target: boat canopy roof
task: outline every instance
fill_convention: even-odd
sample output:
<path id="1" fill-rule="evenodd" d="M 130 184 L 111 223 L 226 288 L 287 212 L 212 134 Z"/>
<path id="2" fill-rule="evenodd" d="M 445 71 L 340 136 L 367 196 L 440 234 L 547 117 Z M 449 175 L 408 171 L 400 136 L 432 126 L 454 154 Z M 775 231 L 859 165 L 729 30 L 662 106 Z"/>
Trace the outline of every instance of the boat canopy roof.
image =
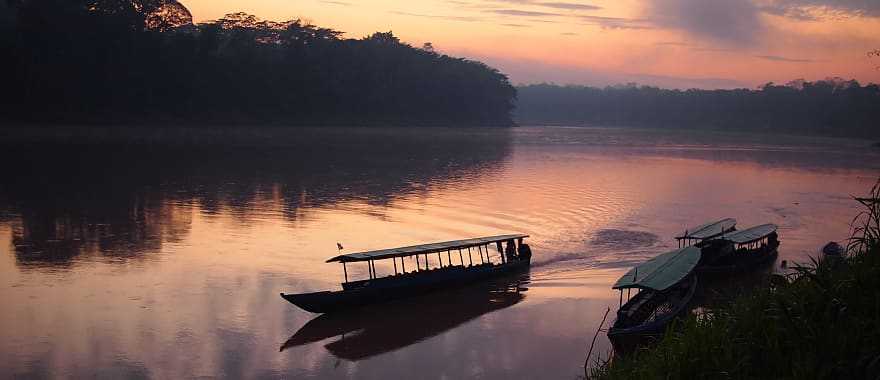
<path id="1" fill-rule="evenodd" d="M 325 262 L 354 262 L 386 259 L 400 257 L 405 257 L 419 254 L 439 252 L 455 249 L 480 246 L 506 240 L 526 238 L 529 235 L 521 234 L 509 234 L 507 235 L 501 235 L 433 243 L 379 250 L 340 255 L 329 259 Z"/>
<path id="2" fill-rule="evenodd" d="M 745 244 L 761 240 L 777 230 L 777 226 L 773 224 L 762 224 L 764 225 L 755 226 L 744 230 L 733 232 L 723 238 L 737 244 Z"/>
<path id="3" fill-rule="evenodd" d="M 730 230 L 736 225 L 736 220 L 732 218 L 727 218 L 712 222 L 693 228 L 687 229 L 683 235 L 676 237 L 677 240 L 690 239 L 702 240 L 715 237 L 721 235 Z"/>
<path id="4" fill-rule="evenodd" d="M 641 288 L 662 291 L 667 289 L 679 282 L 690 274 L 701 259 L 701 249 L 693 246 L 687 247 L 661 254 L 631 269 L 613 285 L 613 289 Z"/>

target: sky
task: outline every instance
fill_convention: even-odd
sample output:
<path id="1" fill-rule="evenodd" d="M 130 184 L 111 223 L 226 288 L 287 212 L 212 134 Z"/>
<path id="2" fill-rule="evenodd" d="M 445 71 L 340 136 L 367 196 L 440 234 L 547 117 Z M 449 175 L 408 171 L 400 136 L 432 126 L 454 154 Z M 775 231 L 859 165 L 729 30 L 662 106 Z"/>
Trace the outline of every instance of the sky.
<path id="1" fill-rule="evenodd" d="M 866 52 L 880 48 L 880 0 L 497 0 L 493 1 L 455 0 L 365 1 L 343 0 L 180 0 L 192 13 L 197 22 L 221 18 L 224 14 L 241 11 L 272 21 L 300 19 L 344 32 L 346 38 L 360 38 L 377 31 L 391 31 L 403 41 L 417 47 L 429 41 L 438 52 L 482 61 L 506 73 L 514 84 L 549 83 L 601 86 L 628 83 L 674 88 L 754 88 L 767 82 L 784 83 L 796 79 L 816 80 L 831 77 L 853 78 L 863 83 L 880 83 L 880 57 L 870 58 Z"/>

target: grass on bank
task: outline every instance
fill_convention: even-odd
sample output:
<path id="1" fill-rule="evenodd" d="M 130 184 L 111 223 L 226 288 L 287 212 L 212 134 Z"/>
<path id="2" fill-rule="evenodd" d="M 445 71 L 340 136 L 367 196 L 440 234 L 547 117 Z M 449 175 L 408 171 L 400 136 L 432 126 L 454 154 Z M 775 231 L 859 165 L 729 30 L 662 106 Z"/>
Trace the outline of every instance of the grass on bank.
<path id="1" fill-rule="evenodd" d="M 691 379 L 695 378 L 730 379 L 768 378 L 787 379 L 880 379 L 880 181 L 873 188 L 870 197 L 857 199 L 866 209 L 854 220 L 855 230 L 847 248 L 848 256 L 841 261 L 823 260 L 795 268 L 795 272 L 787 276 L 775 275 L 768 286 L 744 295 L 700 318 L 692 316 L 670 331 L 661 343 L 650 350 L 643 350 L 630 357 L 619 358 L 590 370 L 589 377 L 600 379 Z"/>

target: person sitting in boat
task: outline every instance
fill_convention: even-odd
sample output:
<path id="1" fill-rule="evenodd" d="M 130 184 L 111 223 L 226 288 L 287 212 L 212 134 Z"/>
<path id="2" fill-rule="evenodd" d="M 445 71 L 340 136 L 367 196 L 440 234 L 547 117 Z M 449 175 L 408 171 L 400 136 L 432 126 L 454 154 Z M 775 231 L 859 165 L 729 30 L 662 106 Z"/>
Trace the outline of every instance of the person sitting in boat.
<path id="1" fill-rule="evenodd" d="M 516 247 L 514 241 L 515 240 L 508 240 L 505 252 L 506 257 L 508 261 L 512 260 L 516 260 Z"/>
<path id="2" fill-rule="evenodd" d="M 530 260 L 532 253 L 530 248 L 528 244 L 522 243 L 520 243 L 519 248 L 519 253 L 518 255 L 520 259 L 525 260 Z"/>

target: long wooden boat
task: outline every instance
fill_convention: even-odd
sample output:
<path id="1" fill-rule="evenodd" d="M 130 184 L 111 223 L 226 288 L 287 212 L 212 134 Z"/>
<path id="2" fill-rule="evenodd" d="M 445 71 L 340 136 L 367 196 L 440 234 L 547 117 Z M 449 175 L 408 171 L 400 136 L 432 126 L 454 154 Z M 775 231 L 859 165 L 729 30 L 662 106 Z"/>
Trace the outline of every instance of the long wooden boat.
<path id="1" fill-rule="evenodd" d="M 617 313 L 617 318 L 607 333 L 616 353 L 625 354 L 630 353 L 638 347 L 648 345 L 662 337 L 670 323 L 687 312 L 689 303 L 693 299 L 697 286 L 697 278 L 693 272 L 701 257 L 701 251 L 698 247 L 690 246 L 665 253 L 633 268 L 618 280 L 612 288 L 620 291 L 621 305 Z M 627 302 L 623 303 L 624 289 L 627 293 Z M 632 289 L 638 292 L 635 296 L 629 297 Z"/>
<path id="2" fill-rule="evenodd" d="M 529 235 L 512 234 L 426 244 L 341 255 L 332 258 L 326 261 L 342 263 L 346 281 L 342 283 L 342 290 L 295 294 L 280 293 L 282 298 L 307 311 L 318 313 L 330 313 L 422 294 L 441 289 L 445 289 L 527 269 L 530 265 L 531 248 L 522 241 Z M 367 263 L 369 279 L 349 281 L 347 267 L 351 263 Z M 384 277 L 378 277 L 375 262 L 380 260 L 393 260 L 394 273 Z M 415 257 L 416 267 L 408 271 L 404 259 Z M 427 256 L 436 254 L 439 264 L 431 268 Z M 496 254 L 491 253 L 493 244 L 497 250 Z M 502 250 L 502 243 L 506 243 L 506 249 Z M 473 258 L 475 253 L 479 254 L 478 259 Z"/>
<path id="3" fill-rule="evenodd" d="M 720 238 L 702 244 L 702 258 L 700 264 L 697 268 L 698 273 L 705 274 L 732 273 L 750 270 L 767 263 L 774 261 L 777 257 L 780 243 L 778 239 L 777 226 L 773 224 L 765 224 L 730 233 Z"/>
<path id="4" fill-rule="evenodd" d="M 678 242 L 679 247 L 683 247 L 693 245 L 698 245 L 704 242 L 721 237 L 728 233 L 732 232 L 736 230 L 736 219 L 730 218 L 725 218 L 720 220 L 711 222 L 695 227 L 686 229 L 683 234 L 675 237 Z"/>

